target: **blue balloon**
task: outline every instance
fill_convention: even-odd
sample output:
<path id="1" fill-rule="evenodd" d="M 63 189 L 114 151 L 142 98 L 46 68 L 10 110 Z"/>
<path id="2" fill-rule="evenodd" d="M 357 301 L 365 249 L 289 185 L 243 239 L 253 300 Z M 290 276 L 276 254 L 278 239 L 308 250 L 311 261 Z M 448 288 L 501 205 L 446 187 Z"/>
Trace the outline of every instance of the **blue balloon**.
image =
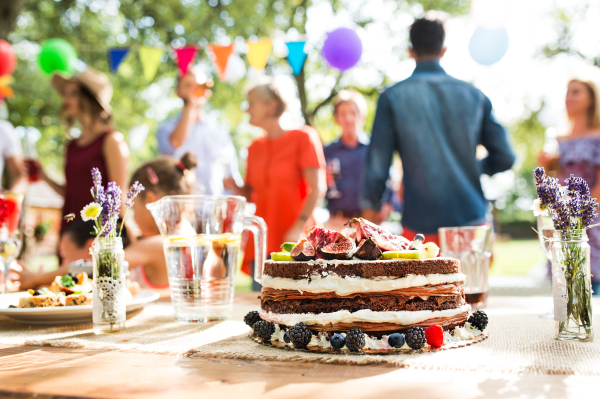
<path id="1" fill-rule="evenodd" d="M 506 53 L 509 43 L 508 33 L 504 27 L 497 29 L 489 29 L 481 27 L 477 27 L 469 42 L 469 51 L 472 58 L 481 65 L 491 65 L 499 61 Z"/>

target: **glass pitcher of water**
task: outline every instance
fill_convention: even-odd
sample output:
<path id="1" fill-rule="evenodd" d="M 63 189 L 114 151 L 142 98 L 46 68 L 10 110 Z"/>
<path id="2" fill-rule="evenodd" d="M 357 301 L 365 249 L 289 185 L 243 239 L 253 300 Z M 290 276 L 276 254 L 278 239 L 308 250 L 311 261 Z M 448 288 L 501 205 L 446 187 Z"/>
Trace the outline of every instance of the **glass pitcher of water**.
<path id="1" fill-rule="evenodd" d="M 246 199 L 238 196 L 178 195 L 164 197 L 157 201 L 146 205 L 152 214 L 162 235 L 172 301 L 176 320 L 184 322 L 204 322 L 228 319 L 231 315 L 234 291 L 234 277 L 243 259 L 242 232 L 246 229 L 253 232 L 255 243 L 255 279 L 260 282 L 263 264 L 266 254 L 266 224 L 261 217 L 245 215 Z"/>

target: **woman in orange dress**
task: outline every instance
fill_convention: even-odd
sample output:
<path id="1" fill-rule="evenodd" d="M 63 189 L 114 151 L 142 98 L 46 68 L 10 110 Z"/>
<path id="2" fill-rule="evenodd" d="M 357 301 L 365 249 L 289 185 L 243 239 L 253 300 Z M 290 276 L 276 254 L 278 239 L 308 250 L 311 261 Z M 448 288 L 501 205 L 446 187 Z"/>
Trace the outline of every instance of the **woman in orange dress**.
<path id="1" fill-rule="evenodd" d="M 256 205 L 256 215 L 264 219 L 268 228 L 267 253 L 280 251 L 280 245 L 284 242 L 296 242 L 304 233 L 306 228 L 314 224 L 312 214 L 315 207 L 326 191 L 325 172 L 325 162 L 322 144 L 316 130 L 308 126 L 286 131 L 280 126 L 280 118 L 287 106 L 273 82 L 256 85 L 247 94 L 248 107 L 247 111 L 250 116 L 250 124 L 262 128 L 266 134 L 254 140 L 248 149 L 247 165 L 245 183 L 243 187 L 238 187 L 232 177 L 224 180 L 225 188 L 245 197 Z M 244 271 L 249 272 L 246 266 Z"/>

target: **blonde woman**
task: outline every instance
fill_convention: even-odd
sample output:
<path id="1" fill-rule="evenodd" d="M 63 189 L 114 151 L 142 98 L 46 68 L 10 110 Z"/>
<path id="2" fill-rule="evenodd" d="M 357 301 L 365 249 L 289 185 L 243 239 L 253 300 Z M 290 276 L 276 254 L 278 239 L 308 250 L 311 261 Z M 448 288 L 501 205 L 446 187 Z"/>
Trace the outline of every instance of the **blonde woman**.
<path id="1" fill-rule="evenodd" d="M 286 108 L 286 104 L 277 87 L 271 81 L 258 85 L 249 90 L 247 94 L 248 107 L 247 112 L 250 116 L 249 124 L 262 128 L 265 133 L 254 140 L 248 149 L 247 165 L 245 182 L 242 187 L 238 186 L 233 178 L 224 179 L 225 188 L 245 197 L 256 205 L 256 214 L 264 219 L 268 227 L 267 252 L 277 252 L 284 241 L 297 241 L 304 232 L 306 227 L 314 224 L 312 213 L 319 200 L 326 190 L 325 175 L 325 163 L 322 144 L 316 130 L 308 126 L 303 126 L 297 129 L 285 130 L 280 126 L 280 118 Z"/>
<path id="2" fill-rule="evenodd" d="M 585 179 L 589 186 L 593 197 L 600 199 L 600 106 L 597 88 L 593 82 L 574 79 L 569 82 L 565 102 L 566 110 L 570 125 L 570 129 L 567 134 L 559 139 L 559 155 L 558 162 L 560 169 L 558 177 L 562 185 L 571 174 Z M 591 261 L 592 281 L 595 293 L 598 294 L 600 279 L 600 229 L 596 227 L 588 230 L 591 249 Z M 538 158 L 538 163 L 546 168 L 553 159 L 548 154 L 542 153 Z"/>

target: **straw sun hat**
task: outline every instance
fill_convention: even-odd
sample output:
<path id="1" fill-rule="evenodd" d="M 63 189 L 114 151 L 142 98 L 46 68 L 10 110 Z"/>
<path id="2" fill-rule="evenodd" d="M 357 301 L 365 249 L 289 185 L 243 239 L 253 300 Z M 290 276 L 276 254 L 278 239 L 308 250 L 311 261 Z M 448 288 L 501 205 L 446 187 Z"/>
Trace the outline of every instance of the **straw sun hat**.
<path id="1" fill-rule="evenodd" d="M 100 105 L 108 114 L 112 114 L 112 108 L 109 104 L 113 94 L 113 88 L 108 78 L 105 74 L 89 67 L 87 69 L 68 78 L 56 73 L 52 76 L 51 83 L 55 90 L 62 96 L 65 88 L 69 82 L 75 82 L 86 88 L 94 97 Z"/>

